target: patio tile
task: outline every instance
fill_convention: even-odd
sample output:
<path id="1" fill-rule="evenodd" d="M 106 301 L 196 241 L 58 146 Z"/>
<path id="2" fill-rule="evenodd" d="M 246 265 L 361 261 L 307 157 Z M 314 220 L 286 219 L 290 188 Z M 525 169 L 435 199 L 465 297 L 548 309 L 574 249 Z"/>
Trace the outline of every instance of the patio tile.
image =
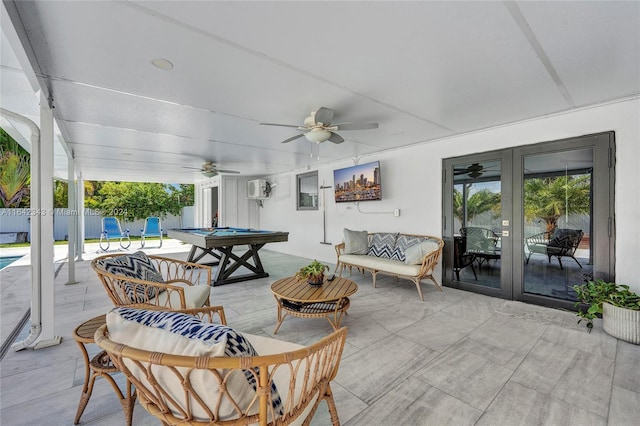
<path id="1" fill-rule="evenodd" d="M 617 341 L 617 354 L 614 375 L 614 385 L 636 393 L 640 393 L 640 346 L 631 344 L 626 342 Z M 640 406 L 640 398 L 636 405 Z"/>
<path id="2" fill-rule="evenodd" d="M 606 425 L 606 418 L 564 402 L 545 394 L 517 383 L 509 382 L 499 394 L 476 424 L 478 426 L 515 425 L 524 425 L 551 426 L 564 425 L 601 426 Z"/>
<path id="3" fill-rule="evenodd" d="M 369 404 L 380 397 L 380 390 L 391 388 L 408 376 L 428 363 L 434 357 L 435 352 L 395 335 L 391 335 L 381 341 L 347 357 L 343 357 L 336 380 L 339 384 L 363 401 Z M 381 368 L 372 366 L 392 365 L 394 368 Z"/>
<path id="4" fill-rule="evenodd" d="M 467 335 L 479 326 L 478 322 L 473 320 L 460 318 L 444 312 L 438 312 L 415 323 L 397 332 L 398 335 L 438 352 L 444 351 Z"/>
<path id="5" fill-rule="evenodd" d="M 544 394 L 592 412 L 603 417 L 607 416 L 613 373 L 613 360 L 597 354 L 593 354 L 543 342 L 539 342 L 515 373 L 512 380 Z"/>
<path id="6" fill-rule="evenodd" d="M 636 392 L 614 385 L 612 389 L 611 400 L 609 410 L 608 426 L 637 426 L 640 418 L 640 393 Z"/>
<path id="7" fill-rule="evenodd" d="M 389 391 L 381 398 L 346 424 L 345 426 L 396 425 L 454 425 L 459 426 L 474 425 L 477 419 L 481 416 L 482 412 L 437 389 L 414 378 L 408 378 Z"/>
<path id="8" fill-rule="evenodd" d="M 457 344 L 440 354 L 425 367 L 419 371 L 413 376 L 429 384 L 479 410 L 484 411 L 514 372 L 478 353 L 470 342 L 466 340 L 467 344 Z"/>

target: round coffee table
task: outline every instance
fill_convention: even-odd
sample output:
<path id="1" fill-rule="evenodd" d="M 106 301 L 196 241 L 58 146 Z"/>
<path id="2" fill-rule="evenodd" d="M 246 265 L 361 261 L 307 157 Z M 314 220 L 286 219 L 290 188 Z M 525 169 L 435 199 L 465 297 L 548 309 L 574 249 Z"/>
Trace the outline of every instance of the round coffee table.
<path id="1" fill-rule="evenodd" d="M 287 315 L 306 318 L 326 318 L 335 331 L 339 328 L 342 316 L 347 310 L 350 305 L 349 296 L 355 293 L 358 289 L 357 284 L 347 278 L 335 277 L 331 282 L 326 279 L 322 286 L 311 286 L 305 281 L 292 277 L 288 277 L 275 281 L 271 286 L 271 290 L 277 302 L 278 312 L 278 320 L 274 333 L 275 335 Z"/>

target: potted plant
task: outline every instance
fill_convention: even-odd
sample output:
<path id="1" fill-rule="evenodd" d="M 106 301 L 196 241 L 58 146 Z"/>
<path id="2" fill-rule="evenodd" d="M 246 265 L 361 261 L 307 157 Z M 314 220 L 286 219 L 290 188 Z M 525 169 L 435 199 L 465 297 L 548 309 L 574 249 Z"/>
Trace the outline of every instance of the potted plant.
<path id="1" fill-rule="evenodd" d="M 609 334 L 621 340 L 640 345 L 640 296 L 631 291 L 628 286 L 604 281 L 603 279 L 596 279 L 581 285 L 577 285 L 573 287 L 577 294 L 578 300 L 575 305 L 588 304 L 586 311 L 579 310 L 577 314 L 580 318 L 579 322 L 586 319 L 589 332 L 593 326 L 593 319 L 600 315 L 603 319 L 603 329 Z"/>
<path id="2" fill-rule="evenodd" d="M 308 265 L 303 267 L 296 273 L 295 277 L 299 279 L 306 279 L 310 285 L 322 285 L 324 281 L 324 274 L 325 270 L 329 270 L 329 266 L 321 263 L 315 260 Z"/>

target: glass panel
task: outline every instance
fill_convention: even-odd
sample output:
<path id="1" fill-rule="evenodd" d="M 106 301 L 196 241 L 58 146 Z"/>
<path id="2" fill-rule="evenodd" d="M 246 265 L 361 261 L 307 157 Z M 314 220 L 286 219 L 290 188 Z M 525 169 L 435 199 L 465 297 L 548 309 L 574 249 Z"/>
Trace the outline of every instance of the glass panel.
<path id="1" fill-rule="evenodd" d="M 460 165 L 454 167 L 453 203 L 454 215 L 454 249 L 454 280 L 500 289 L 501 245 L 500 231 L 501 227 L 501 161 L 485 161 L 485 162 Z"/>
<path id="2" fill-rule="evenodd" d="M 524 240 L 522 245 L 525 259 L 524 272 L 524 292 L 566 300 L 576 300 L 572 285 L 580 284 L 593 273 L 593 261 L 591 248 L 593 152 L 591 148 L 525 156 L 523 184 Z"/>
<path id="3" fill-rule="evenodd" d="M 306 173 L 297 176 L 297 210 L 318 210 L 318 171 Z"/>

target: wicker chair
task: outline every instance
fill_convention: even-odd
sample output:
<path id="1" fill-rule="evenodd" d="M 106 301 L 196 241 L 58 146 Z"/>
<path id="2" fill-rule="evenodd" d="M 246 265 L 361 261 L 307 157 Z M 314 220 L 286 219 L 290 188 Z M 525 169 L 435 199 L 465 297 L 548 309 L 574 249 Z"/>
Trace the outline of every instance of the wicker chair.
<path id="1" fill-rule="evenodd" d="M 498 235 L 490 229 L 481 227 L 464 227 L 459 229 L 465 246 L 465 255 L 470 255 L 474 257 L 478 264 L 479 269 L 485 261 L 489 265 L 489 260 L 496 260 L 501 258 L 501 250 L 497 246 L 497 244 L 500 239 Z"/>
<path id="2" fill-rule="evenodd" d="M 158 256 L 148 256 L 155 268 L 162 276 L 164 283 L 135 278 L 108 272 L 104 267 L 103 261 L 123 256 L 122 254 L 110 254 L 96 258 L 91 262 L 91 266 L 98 276 L 106 291 L 115 306 L 123 306 L 142 303 L 172 310 L 197 308 L 210 305 L 209 293 L 210 295 L 211 270 L 209 266 Z"/>
<path id="3" fill-rule="evenodd" d="M 527 265 L 532 254 L 536 253 L 546 255 L 551 263 L 551 257 L 557 257 L 561 269 L 563 269 L 561 257 L 571 257 L 578 265 L 582 269 L 580 262 L 576 259 L 574 255 L 581 241 L 584 234 L 583 230 L 565 229 L 558 228 L 551 232 L 544 232 L 526 238 L 525 241 L 528 251 L 528 253 L 526 261 Z"/>
<path id="4" fill-rule="evenodd" d="M 118 342 L 111 340 L 107 324 L 96 331 L 95 336 L 96 343 L 108 353 L 114 363 L 135 386 L 139 402 L 151 414 L 155 416 L 165 425 L 219 425 L 236 426 L 253 424 L 272 425 L 309 424 L 321 401 L 326 400 L 333 425 L 340 425 L 330 385 L 337 373 L 346 337 L 347 328 L 341 328 L 318 342 L 307 347 L 260 336 L 243 333 L 244 337 L 253 345 L 260 355 L 252 357 L 198 357 L 146 351 L 135 347 L 135 341 Z M 230 375 L 240 372 L 255 379 L 255 394 L 249 394 L 250 402 L 241 407 L 231 385 Z M 224 325 L 226 321 L 222 307 L 208 307 L 199 309 L 181 311 L 198 317 L 211 323 L 217 314 Z M 279 415 L 273 408 L 271 394 L 273 383 L 277 386 L 283 409 Z M 233 401 L 233 413 L 222 418 L 220 408 L 222 401 Z M 204 383 L 195 383 L 196 378 L 204 379 Z"/>

